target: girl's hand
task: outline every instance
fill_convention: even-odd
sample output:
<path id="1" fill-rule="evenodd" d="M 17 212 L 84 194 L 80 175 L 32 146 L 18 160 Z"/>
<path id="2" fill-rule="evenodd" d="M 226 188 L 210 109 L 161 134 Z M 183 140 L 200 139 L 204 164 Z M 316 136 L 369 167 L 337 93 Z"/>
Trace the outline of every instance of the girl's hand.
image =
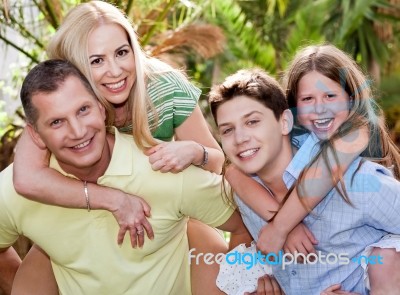
<path id="1" fill-rule="evenodd" d="M 311 231 L 302 223 L 300 223 L 290 232 L 283 247 L 285 253 L 290 253 L 294 255 L 296 252 L 304 254 L 306 256 L 311 253 L 316 253 L 314 246 L 319 243 L 315 238 Z M 302 258 L 300 257 L 298 262 L 303 263 Z"/>
<path id="2" fill-rule="evenodd" d="M 259 234 L 259 238 L 257 242 L 257 247 L 263 254 L 274 253 L 278 253 L 282 249 L 284 244 L 285 244 L 288 233 L 282 231 L 280 227 L 275 225 L 273 221 L 263 226 Z"/>
<path id="3" fill-rule="evenodd" d="M 341 290 L 341 286 L 339 283 L 328 288 L 321 292 L 321 295 L 335 295 L 339 294 L 346 295 L 360 295 L 359 293 L 343 291 Z"/>
<path id="4" fill-rule="evenodd" d="M 153 239 L 154 235 L 152 227 L 146 217 L 150 217 L 150 206 L 142 198 L 132 195 L 127 194 L 121 191 L 114 208 L 110 210 L 117 221 L 120 227 L 117 241 L 119 245 L 121 245 L 127 231 L 129 231 L 132 248 L 142 247 L 144 243 L 144 236 L 146 232 L 149 239 Z"/>
<path id="5" fill-rule="evenodd" d="M 203 155 L 204 151 L 200 144 L 193 141 L 173 141 L 171 142 L 165 142 L 158 145 L 149 149 L 145 153 L 149 158 L 153 170 L 157 171 L 158 170 L 164 173 L 168 172 L 177 173 L 182 171 L 192 164 L 199 165 L 203 162 Z"/>

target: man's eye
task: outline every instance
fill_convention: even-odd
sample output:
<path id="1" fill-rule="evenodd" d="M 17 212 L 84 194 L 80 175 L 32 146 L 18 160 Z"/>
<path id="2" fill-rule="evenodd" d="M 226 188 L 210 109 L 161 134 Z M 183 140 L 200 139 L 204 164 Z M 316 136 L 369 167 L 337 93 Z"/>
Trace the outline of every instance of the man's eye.
<path id="1" fill-rule="evenodd" d="M 80 113 L 88 111 L 89 107 L 88 106 L 84 106 L 80 108 L 80 112 L 82 112 Z"/>
<path id="2" fill-rule="evenodd" d="M 58 119 L 53 121 L 49 124 L 52 126 L 56 126 L 60 124 L 61 122 L 62 121 Z"/>

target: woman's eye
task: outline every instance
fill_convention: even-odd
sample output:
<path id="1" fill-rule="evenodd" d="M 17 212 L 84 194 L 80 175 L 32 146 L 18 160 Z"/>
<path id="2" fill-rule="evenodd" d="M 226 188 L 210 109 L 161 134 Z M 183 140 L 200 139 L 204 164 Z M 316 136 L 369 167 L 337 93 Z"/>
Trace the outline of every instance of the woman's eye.
<path id="1" fill-rule="evenodd" d="M 122 57 L 127 55 L 128 54 L 128 50 L 124 49 L 123 50 L 119 50 L 117 53 L 117 57 L 118 56 Z"/>
<path id="2" fill-rule="evenodd" d="M 97 65 L 101 63 L 102 61 L 102 59 L 101 58 L 97 58 L 95 59 L 90 62 L 92 66 L 93 65 Z"/>

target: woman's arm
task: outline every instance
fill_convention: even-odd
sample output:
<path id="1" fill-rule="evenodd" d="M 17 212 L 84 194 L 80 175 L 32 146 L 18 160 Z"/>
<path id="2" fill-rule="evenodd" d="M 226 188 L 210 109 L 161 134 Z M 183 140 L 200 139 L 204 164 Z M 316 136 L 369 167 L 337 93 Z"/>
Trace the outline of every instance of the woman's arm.
<path id="1" fill-rule="evenodd" d="M 304 175 L 304 190 L 302 193 L 303 197 L 300 201 L 296 188 L 292 191 L 287 200 L 274 219 L 261 230 L 257 246 L 263 253 L 277 252 L 281 249 L 285 242 L 288 234 L 295 226 L 301 222 L 304 218 L 329 192 L 334 186 L 332 179 L 337 179 L 341 171 L 346 171 L 352 162 L 364 151 L 368 144 L 369 138 L 369 133 L 367 127 L 363 127 L 362 129 L 354 131 L 345 136 L 334 141 L 333 145 L 337 153 L 338 160 L 340 164 L 339 166 L 333 166 L 331 170 L 322 159 L 317 160 Z M 331 164 L 335 163 L 332 150 L 328 150 L 328 160 Z"/>
<path id="2" fill-rule="evenodd" d="M 191 165 L 201 165 L 207 156 L 208 162 L 202 166 L 203 169 L 220 174 L 224 161 L 224 155 L 220 147 L 215 139 L 212 135 L 199 106 L 196 106 L 193 112 L 180 126 L 175 129 L 175 141 L 163 143 L 152 148 L 145 153 L 149 155 L 149 159 L 153 169 L 163 172 L 179 172 Z M 205 152 L 202 146 L 207 150 Z"/>
<path id="3" fill-rule="evenodd" d="M 14 161 L 13 179 L 15 188 L 18 193 L 32 200 L 47 204 L 60 206 L 70 208 L 87 208 L 83 183 L 79 180 L 66 177 L 62 175 L 53 169 L 49 168 L 49 151 L 40 149 L 33 141 L 28 133 L 24 131 L 17 145 Z M 130 231 L 132 246 L 141 246 L 141 240 L 137 241 L 136 228 L 143 226 L 146 230 L 149 238 L 153 238 L 153 232 L 151 226 L 146 217 L 150 216 L 150 207 L 144 200 L 136 196 L 130 195 L 118 190 L 102 186 L 92 183 L 88 183 L 88 192 L 90 200 L 90 207 L 93 209 L 102 209 L 110 211 L 114 216 L 120 226 L 117 240 L 120 245 L 125 235 L 126 231 Z"/>

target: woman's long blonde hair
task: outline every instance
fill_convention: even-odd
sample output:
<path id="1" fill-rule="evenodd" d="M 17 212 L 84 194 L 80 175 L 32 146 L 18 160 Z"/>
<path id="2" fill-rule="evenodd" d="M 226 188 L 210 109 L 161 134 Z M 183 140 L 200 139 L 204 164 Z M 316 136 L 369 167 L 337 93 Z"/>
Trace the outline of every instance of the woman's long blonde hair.
<path id="1" fill-rule="evenodd" d="M 286 91 L 287 98 L 289 106 L 294 112 L 296 117 L 296 104 L 299 81 L 303 76 L 312 71 L 316 71 L 321 74 L 341 85 L 344 91 L 346 91 L 350 98 L 349 108 L 350 112 L 348 118 L 328 140 L 322 141 L 320 153 L 314 158 L 314 162 L 321 153 L 327 163 L 326 155 L 329 148 L 336 155 L 333 145 L 335 139 L 341 138 L 347 134 L 356 130 L 363 126 L 367 126 L 369 130 L 369 143 L 367 148 L 362 155 L 368 157 L 372 160 L 380 163 L 387 167 L 391 167 L 396 178 L 400 179 L 400 157 L 399 150 L 391 139 L 386 128 L 382 110 L 379 107 L 374 100 L 370 81 L 366 78 L 361 69 L 351 57 L 344 52 L 332 45 L 316 45 L 306 47 L 299 51 L 290 64 L 283 78 L 283 86 Z M 345 190 L 344 191 L 344 198 L 348 200 Z M 343 175 L 343 171 L 340 172 L 339 180 Z M 339 179 L 333 179 L 335 185 Z M 300 177 L 299 184 L 303 183 Z M 330 167 L 331 163 L 326 164 Z"/>
<path id="2" fill-rule="evenodd" d="M 101 1 L 90 1 L 92 2 L 83 3 L 72 9 L 66 16 L 63 22 L 51 40 L 47 50 L 49 58 L 60 59 L 65 59 L 69 61 L 73 64 L 86 76 L 100 101 L 105 106 L 108 115 L 106 124 L 109 126 L 113 124 L 115 119 L 113 106 L 100 94 L 93 81 L 88 54 L 88 39 L 89 35 L 98 25 L 105 24 L 119 24 L 126 32 L 134 54 L 136 70 L 136 81 L 132 89 L 128 98 L 128 110 L 132 110 L 132 125 L 134 140 L 140 148 L 147 146 L 152 146 L 157 144 L 151 133 L 151 129 L 155 127 L 158 117 L 153 104 L 150 99 L 147 90 L 147 80 L 154 75 L 164 72 L 172 70 L 168 65 L 154 58 L 148 57 L 142 49 L 140 45 L 136 34 L 131 23 L 119 9 L 111 4 Z M 149 124 L 149 118 L 153 119 Z"/>

